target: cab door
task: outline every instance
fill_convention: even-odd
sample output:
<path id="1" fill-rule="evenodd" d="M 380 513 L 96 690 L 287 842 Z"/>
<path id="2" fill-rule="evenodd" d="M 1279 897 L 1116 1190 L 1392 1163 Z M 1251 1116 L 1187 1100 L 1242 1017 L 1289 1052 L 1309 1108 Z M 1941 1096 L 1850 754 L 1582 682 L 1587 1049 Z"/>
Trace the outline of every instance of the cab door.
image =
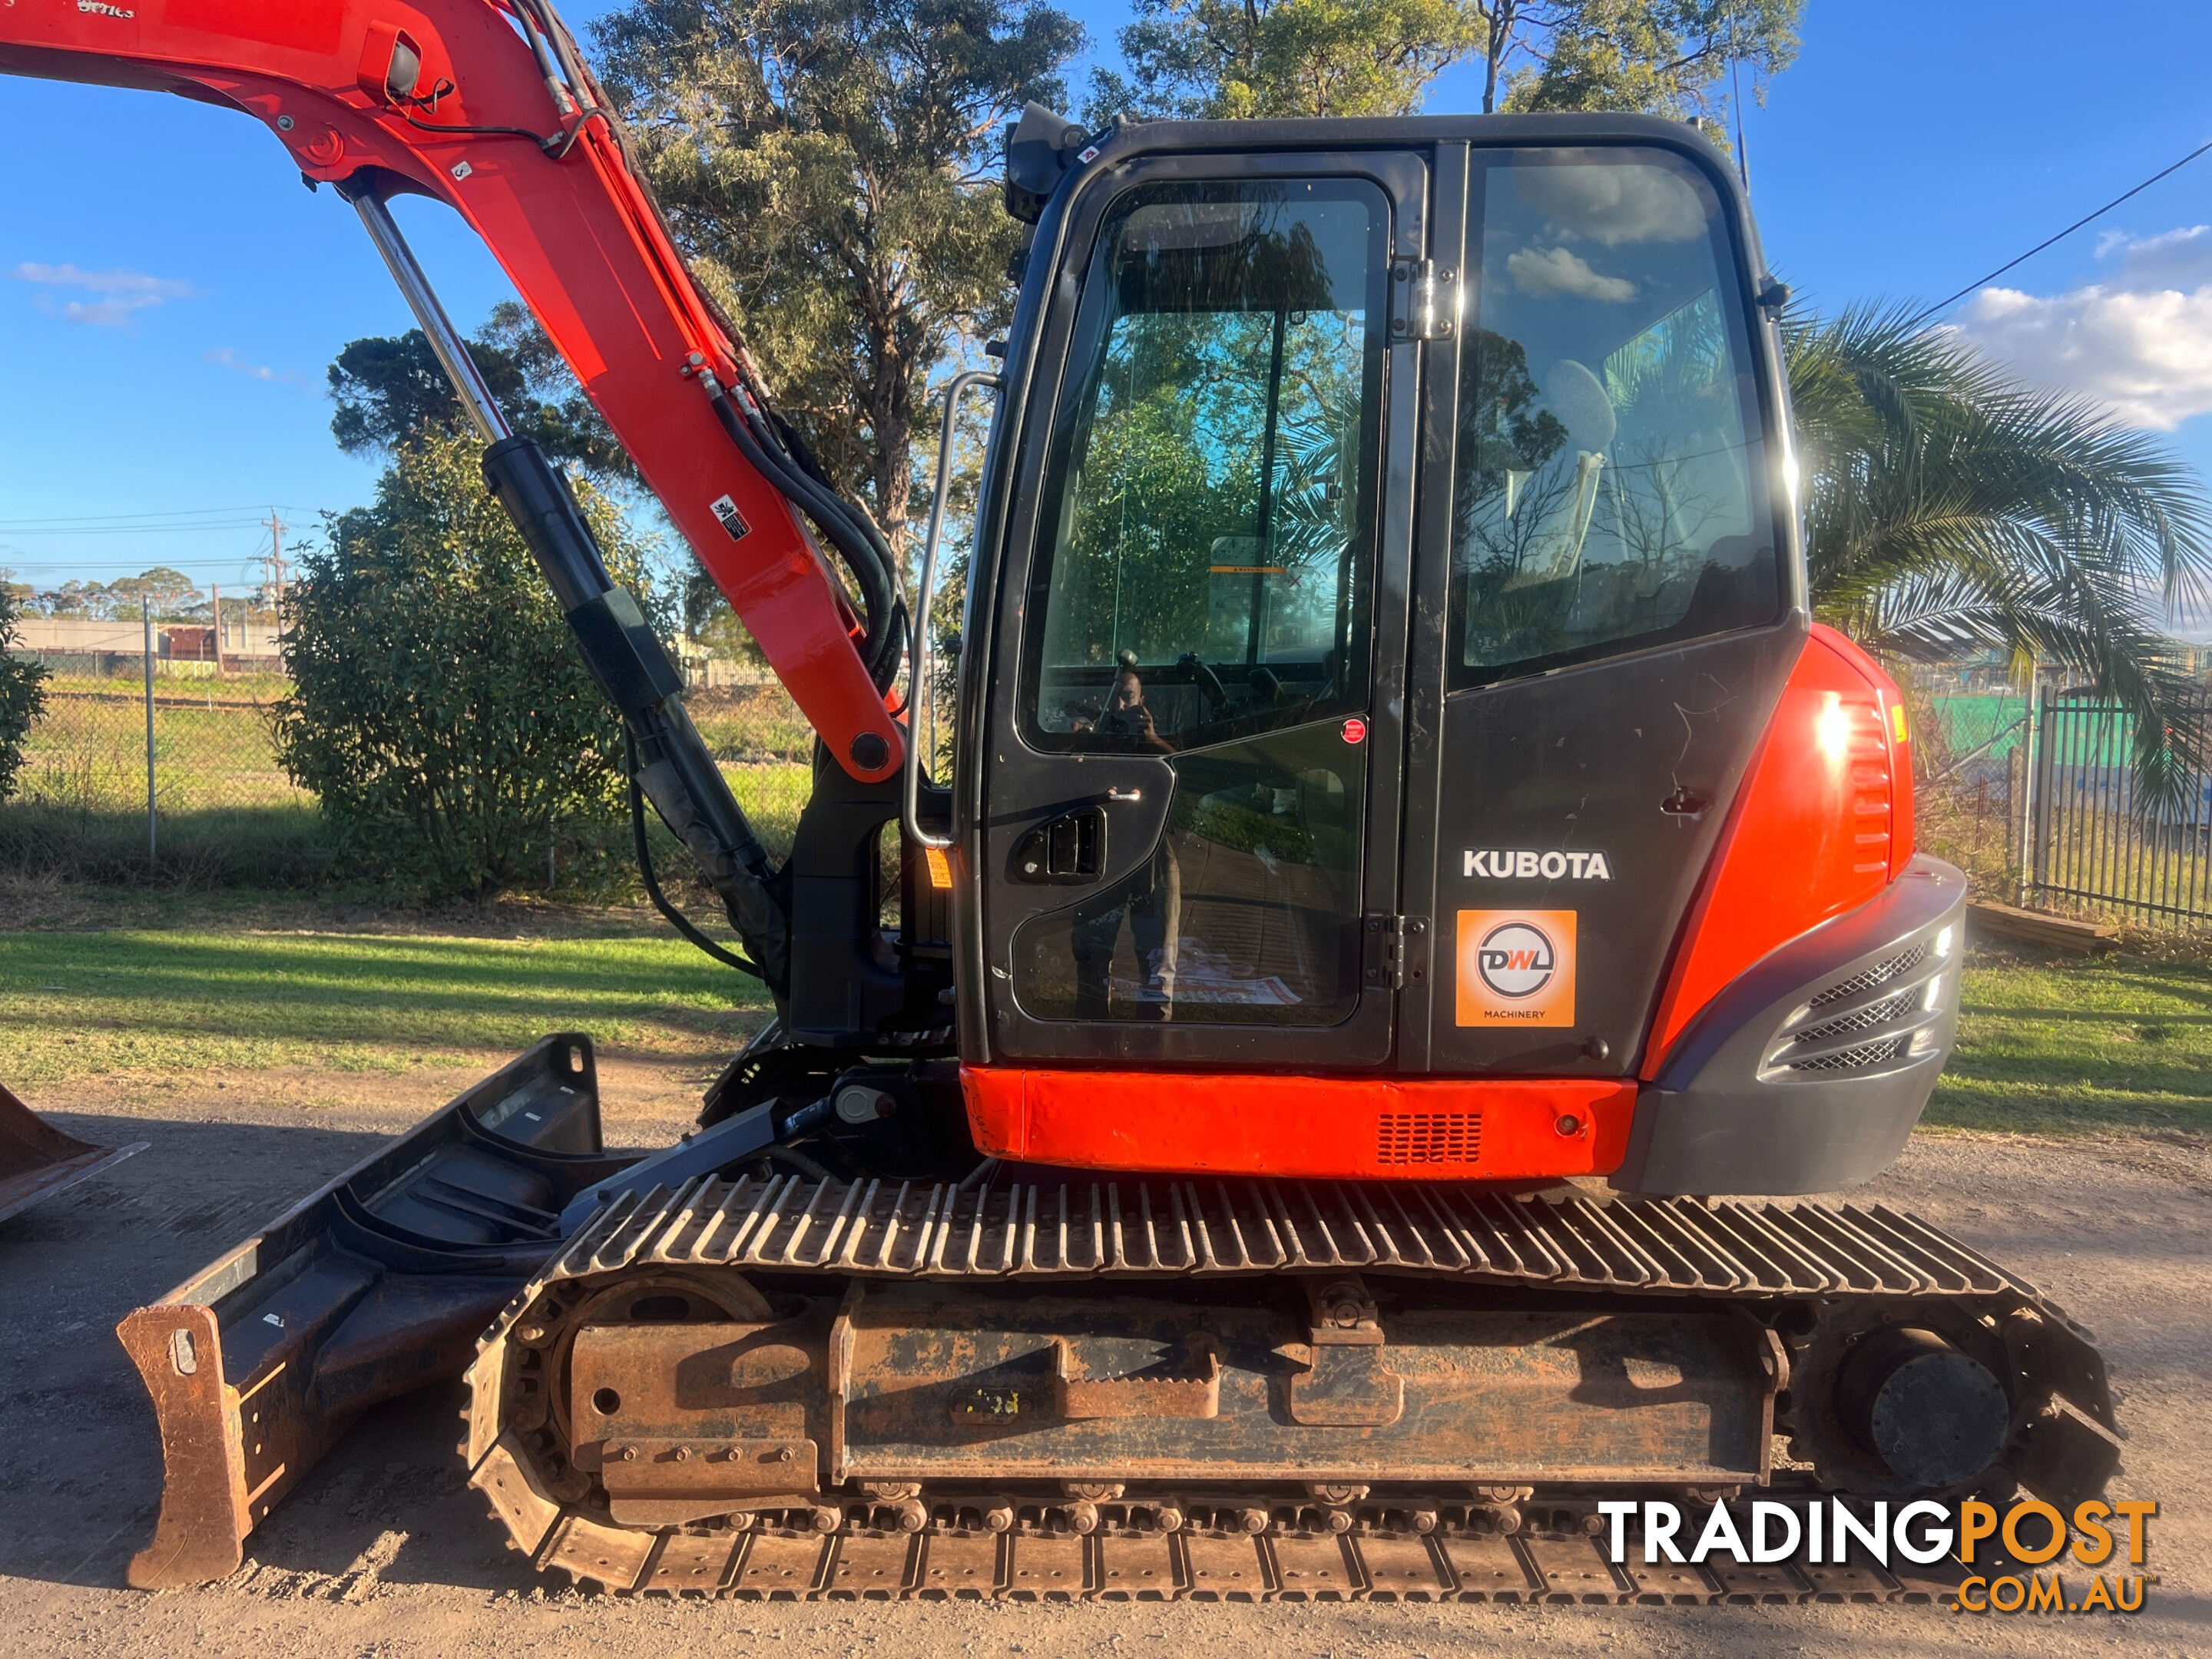
<path id="1" fill-rule="evenodd" d="M 1431 434 L 1416 558 L 1419 617 L 1411 673 L 1404 908 L 1431 919 L 1425 993 L 1401 1011 L 1400 1067 L 1450 1075 L 1631 1076 L 1692 900 L 1806 635 L 1802 567 L 1790 505 L 1776 331 L 1753 301 L 1762 284 L 1744 202 L 1720 157 L 1693 138 L 1665 143 L 1646 131 L 1637 143 L 1506 141 L 1438 149 L 1438 234 L 1463 247 L 1458 337 L 1432 346 L 1424 422 Z"/>
<path id="2" fill-rule="evenodd" d="M 1136 156 L 1085 182 L 1069 209 L 1014 465 L 982 746 L 980 890 L 989 1045 L 994 1059 L 1315 1067 L 1384 1064 L 1393 1045 L 1400 756 L 1417 373 L 1401 304 L 1425 247 L 1427 166 L 1417 154 Z"/>

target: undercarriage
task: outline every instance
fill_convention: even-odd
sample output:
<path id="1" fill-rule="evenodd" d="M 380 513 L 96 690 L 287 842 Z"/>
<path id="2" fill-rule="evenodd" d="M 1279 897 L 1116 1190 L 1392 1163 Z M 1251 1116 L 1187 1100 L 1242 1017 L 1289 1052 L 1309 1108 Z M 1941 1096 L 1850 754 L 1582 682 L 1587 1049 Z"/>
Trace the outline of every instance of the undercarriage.
<path id="1" fill-rule="evenodd" d="M 2085 1333 L 2037 1290 L 1933 1227 L 1881 1206 L 1607 1196 L 1577 1188 L 1089 1176 L 982 1162 L 957 1181 L 815 1175 L 789 1146 L 734 1175 L 617 1193 L 571 1233 L 559 1212 L 617 1180 L 625 1160 L 602 1152 L 592 1045 L 571 1034 L 548 1039 L 125 1323 L 120 1331 L 156 1406 L 167 1471 L 157 1534 L 131 1569 L 141 1586 L 202 1582 L 237 1568 L 245 1537 L 370 1405 L 465 1372 L 470 1478 L 532 1565 L 610 1588 L 787 1595 L 1595 1596 L 1920 1595 L 1930 1583 L 1899 1561 L 1764 1566 L 1615 1567 L 1592 1541 L 1604 1502 L 1886 1503 L 2027 1492 L 2064 1507 L 2100 1492 L 2117 1465 L 2118 1434 L 2101 1362 Z"/>
<path id="2" fill-rule="evenodd" d="M 1826 1592 L 1786 1569 L 1615 1571 L 1591 1543 L 1602 1500 L 1657 1495 L 1707 1504 L 1745 1495 L 1893 1503 L 2026 1490 L 2065 1506 L 2101 1491 L 2118 1455 L 2112 1407 L 2097 1354 L 2062 1310 L 1954 1240 L 1888 1209 L 1488 1194 L 1449 1187 L 1051 1179 L 972 1187 L 780 1177 L 696 1183 L 615 1204 L 511 1304 L 470 1368 L 471 1479 L 533 1564 L 610 1588 L 810 1595 L 1092 1595 L 1682 1597 Z M 1865 1563 L 1851 1594 L 1907 1594 L 1906 1580 Z"/>

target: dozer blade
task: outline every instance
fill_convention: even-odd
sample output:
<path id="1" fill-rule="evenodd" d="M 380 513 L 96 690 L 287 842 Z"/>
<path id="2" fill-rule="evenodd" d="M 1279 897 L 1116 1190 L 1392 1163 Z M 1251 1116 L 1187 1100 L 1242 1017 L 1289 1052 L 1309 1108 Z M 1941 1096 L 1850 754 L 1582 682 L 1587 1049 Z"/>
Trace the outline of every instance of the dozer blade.
<path id="1" fill-rule="evenodd" d="M 238 1569 L 246 1538 L 368 1406 L 461 1374 L 479 1334 L 543 1263 L 559 1238 L 558 1213 L 580 1188 L 632 1161 L 603 1154 L 593 1054 L 586 1036 L 555 1034 L 317 1192 L 153 1304 L 131 1313 L 117 1331 L 151 1395 L 164 1449 L 165 1482 L 156 1533 L 128 1569 L 134 1587 L 159 1588 L 209 1582 Z"/>
<path id="2" fill-rule="evenodd" d="M 79 1140 L 48 1125 L 3 1085 L 0 1085 L 0 1220 L 4 1220 L 146 1148 L 143 1140 L 119 1147 L 101 1146 Z"/>

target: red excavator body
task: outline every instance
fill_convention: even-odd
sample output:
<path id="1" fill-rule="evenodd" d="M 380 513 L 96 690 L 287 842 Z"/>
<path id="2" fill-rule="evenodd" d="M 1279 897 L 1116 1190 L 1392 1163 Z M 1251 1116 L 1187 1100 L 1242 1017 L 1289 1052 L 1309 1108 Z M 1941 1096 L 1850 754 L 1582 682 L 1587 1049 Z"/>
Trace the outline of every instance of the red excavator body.
<path id="1" fill-rule="evenodd" d="M 946 394 L 994 393 L 955 674 L 942 691 L 929 629 L 947 464 L 913 596 L 881 532 L 827 480 L 681 257 L 580 52 L 545 0 L 160 0 L 0 12 L 0 70 L 167 90 L 237 108 L 357 210 L 486 441 L 485 481 L 516 520 L 634 745 L 632 803 L 647 890 L 685 935 L 768 988 L 775 1016 L 708 1093 L 697 1134 L 639 1159 L 604 1151 L 589 1038 L 553 1036 L 121 1328 L 160 1417 L 169 1482 L 137 1583 L 220 1577 L 284 1492 L 375 1401 L 468 1370 L 471 1478 L 532 1561 L 616 1587 L 836 1594 L 866 1560 L 905 1593 L 1151 1571 L 1194 1594 L 1217 1570 L 1279 1586 L 1316 1547 L 1362 1582 L 1453 1594 L 1525 1523 L 1578 1530 L 1603 1494 L 1659 1487 L 1896 1498 L 2018 1482 L 2063 1503 L 2102 1486 L 2118 1445 L 2100 1360 L 2058 1309 L 1953 1240 L 1887 1210 L 1765 1202 L 1863 1182 L 1897 1155 L 1955 1032 L 1963 879 L 1913 847 L 1909 720 L 1894 683 L 1859 648 L 1809 617 L 1779 309 L 1735 173 L 1688 128 L 1634 116 L 1072 125 L 1032 105 L 1007 131 L 1006 207 L 1024 226 L 1013 325 Z M 681 680 L 538 447 L 512 434 L 383 204 L 402 191 L 436 197 L 477 228 L 817 731 L 815 787 L 788 860 L 771 860 L 684 710 Z M 737 939 L 719 944 L 666 902 L 647 850 L 647 804 L 685 845 Z M 951 717 L 951 774 L 940 786 L 908 730 L 938 704 Z"/>

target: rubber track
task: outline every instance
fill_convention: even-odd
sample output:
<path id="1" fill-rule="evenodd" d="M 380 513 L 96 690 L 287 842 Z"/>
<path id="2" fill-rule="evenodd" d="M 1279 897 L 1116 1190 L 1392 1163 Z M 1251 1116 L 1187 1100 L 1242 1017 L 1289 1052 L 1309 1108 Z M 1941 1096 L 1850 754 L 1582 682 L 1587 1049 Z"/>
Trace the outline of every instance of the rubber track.
<path id="1" fill-rule="evenodd" d="M 1963 1570 L 1950 1563 L 1887 1571 L 1870 1562 L 1843 1565 L 1643 1565 L 1636 1547 L 1619 1567 L 1607 1560 L 1603 1538 L 1578 1534 L 1271 1533 L 1260 1535 L 1192 1532 L 1115 1534 L 846 1531 L 832 1535 L 762 1529 L 739 1533 L 636 1534 L 644 1547 L 625 1562 L 608 1559 L 605 1528 L 568 1516 L 543 1543 L 535 1563 L 620 1592 L 708 1595 L 755 1601 L 1458 1601 L 1642 1604 L 1948 1601 Z"/>

